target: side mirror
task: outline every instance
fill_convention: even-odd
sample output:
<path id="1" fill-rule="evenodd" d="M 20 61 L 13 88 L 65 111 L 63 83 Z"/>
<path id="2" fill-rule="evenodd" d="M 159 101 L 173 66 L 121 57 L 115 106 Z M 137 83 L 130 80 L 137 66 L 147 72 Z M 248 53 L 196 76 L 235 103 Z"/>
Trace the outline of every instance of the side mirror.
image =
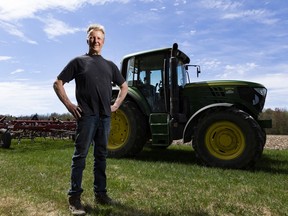
<path id="1" fill-rule="evenodd" d="M 185 65 L 185 70 L 187 71 L 189 67 L 189 66 L 196 67 L 197 78 L 198 76 L 199 78 L 199 74 L 201 73 L 200 65 Z"/>
<path id="2" fill-rule="evenodd" d="M 200 72 L 201 74 L 200 66 L 198 65 L 196 70 L 197 74 L 197 77 L 199 77 Z"/>

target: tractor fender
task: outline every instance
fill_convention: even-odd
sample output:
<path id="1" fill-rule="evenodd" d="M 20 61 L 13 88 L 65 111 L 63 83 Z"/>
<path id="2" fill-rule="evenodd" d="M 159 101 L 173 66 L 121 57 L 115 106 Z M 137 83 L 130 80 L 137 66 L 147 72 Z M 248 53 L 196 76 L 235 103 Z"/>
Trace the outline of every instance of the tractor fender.
<path id="1" fill-rule="evenodd" d="M 193 132 L 193 129 L 195 125 L 196 124 L 199 117 L 208 110 L 217 107 L 230 107 L 234 105 L 230 103 L 214 103 L 216 104 L 211 104 L 204 107 L 203 107 L 193 114 L 187 122 L 187 123 L 185 126 L 183 133 L 183 143 L 185 143 L 191 141 Z"/>
<path id="2" fill-rule="evenodd" d="M 128 88 L 128 92 L 126 97 L 125 100 L 130 99 L 132 101 L 137 104 L 137 106 L 141 111 L 144 115 L 149 116 L 151 112 L 148 104 L 143 96 L 141 96 L 138 92 L 131 88 Z M 119 91 L 119 87 L 113 87 L 112 91 L 112 95 L 116 96 L 116 98 Z"/>

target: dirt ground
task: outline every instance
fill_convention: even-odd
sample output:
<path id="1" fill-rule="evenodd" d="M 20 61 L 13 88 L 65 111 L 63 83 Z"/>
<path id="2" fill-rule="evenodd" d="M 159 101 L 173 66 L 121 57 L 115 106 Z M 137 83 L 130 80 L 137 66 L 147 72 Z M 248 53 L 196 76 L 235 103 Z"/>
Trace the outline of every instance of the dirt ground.
<path id="1" fill-rule="evenodd" d="M 277 149 L 281 150 L 284 149 L 288 149 L 288 135 L 267 135 L 267 139 L 266 143 L 265 148 L 270 149 Z"/>

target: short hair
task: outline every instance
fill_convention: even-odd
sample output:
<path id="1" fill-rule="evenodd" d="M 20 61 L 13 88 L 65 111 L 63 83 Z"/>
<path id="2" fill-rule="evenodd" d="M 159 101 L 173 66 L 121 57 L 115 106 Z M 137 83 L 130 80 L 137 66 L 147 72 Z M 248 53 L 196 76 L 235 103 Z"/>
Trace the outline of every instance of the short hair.
<path id="1" fill-rule="evenodd" d="M 92 24 L 88 26 L 87 31 L 87 35 L 89 35 L 89 33 L 93 30 L 101 31 L 104 35 L 105 37 L 105 29 L 103 25 L 97 24 Z"/>

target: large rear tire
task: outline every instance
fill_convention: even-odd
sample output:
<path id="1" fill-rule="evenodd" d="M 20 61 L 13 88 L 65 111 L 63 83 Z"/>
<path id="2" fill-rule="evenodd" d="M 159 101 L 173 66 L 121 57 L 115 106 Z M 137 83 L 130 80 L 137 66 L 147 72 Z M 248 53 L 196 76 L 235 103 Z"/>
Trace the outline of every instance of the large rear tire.
<path id="1" fill-rule="evenodd" d="M 144 115 L 140 111 L 134 102 L 127 100 L 126 99 L 116 112 L 112 113 L 111 118 L 111 128 L 108 145 L 108 156 L 118 158 L 122 157 L 133 156 L 140 152 L 143 148 L 147 141 L 146 132 L 146 123 Z"/>
<path id="2" fill-rule="evenodd" d="M 202 118 L 200 119 L 195 132 L 195 136 L 192 143 L 197 156 L 204 164 L 209 166 L 238 169 L 249 168 L 253 167 L 255 163 L 260 157 L 262 154 L 265 141 L 259 124 L 247 113 L 235 108 L 231 108 L 227 110 L 214 110 L 208 113 Z"/>

